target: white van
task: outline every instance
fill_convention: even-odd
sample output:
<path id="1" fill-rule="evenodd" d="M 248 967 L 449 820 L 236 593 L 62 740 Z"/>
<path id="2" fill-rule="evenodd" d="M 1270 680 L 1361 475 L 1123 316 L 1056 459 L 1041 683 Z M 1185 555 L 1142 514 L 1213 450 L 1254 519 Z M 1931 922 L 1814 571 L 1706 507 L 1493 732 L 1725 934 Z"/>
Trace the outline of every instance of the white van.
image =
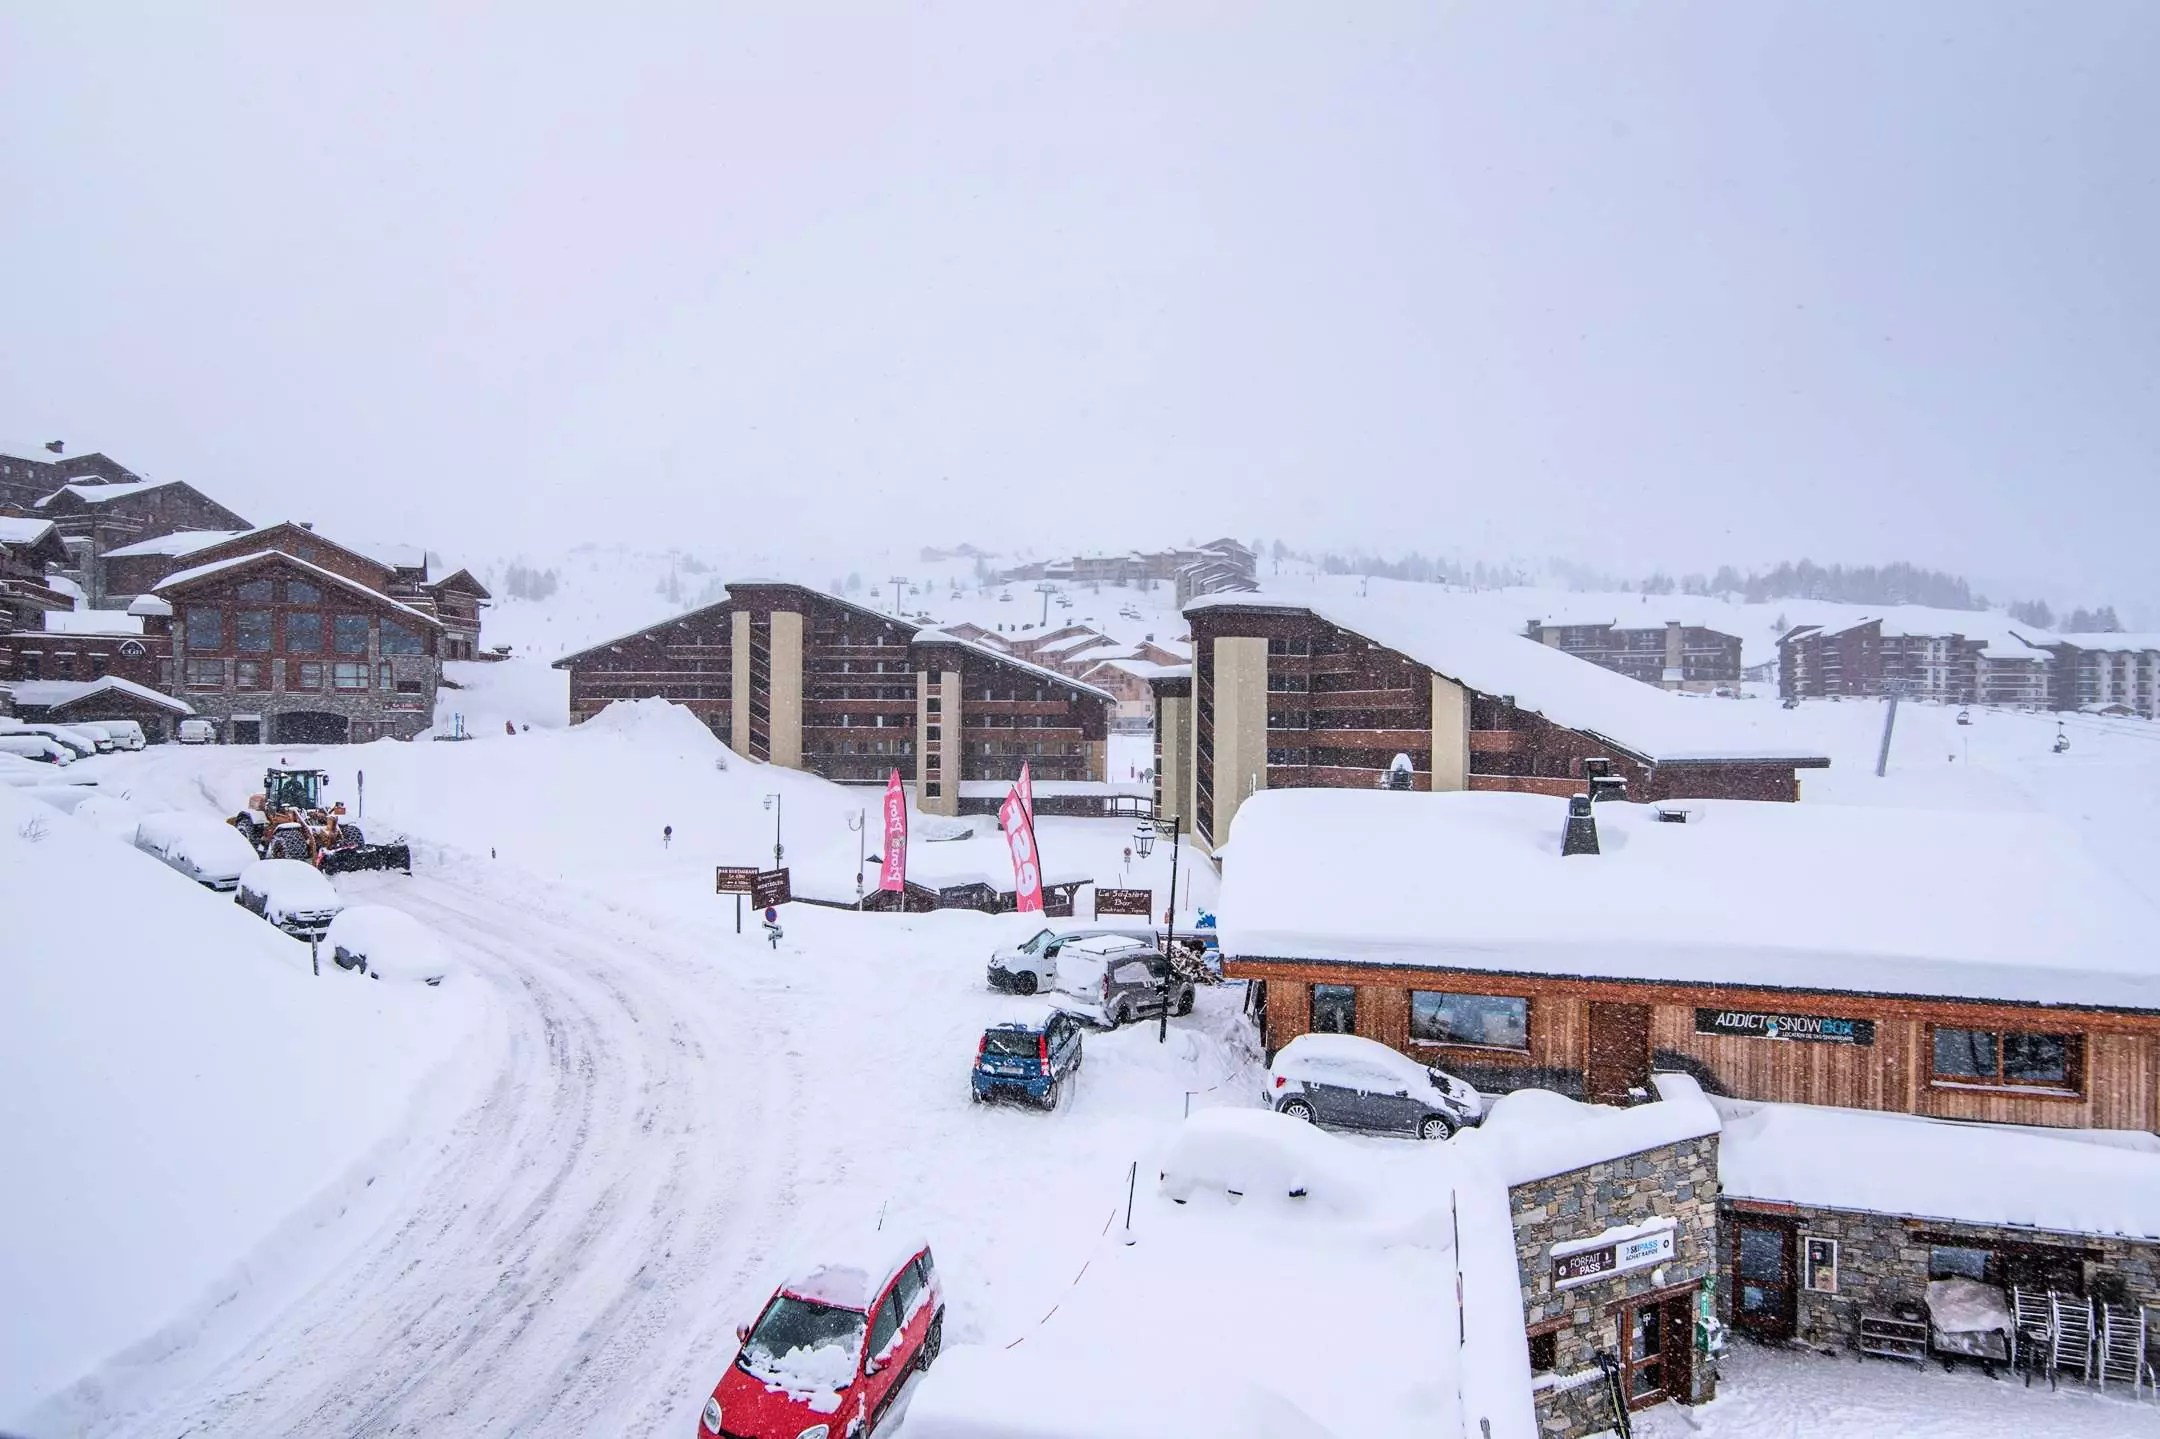
<path id="1" fill-rule="evenodd" d="M 189 717 L 179 721 L 176 731 L 176 740 L 182 744 L 212 744 L 217 742 L 217 731 L 213 721 L 199 717 Z"/>

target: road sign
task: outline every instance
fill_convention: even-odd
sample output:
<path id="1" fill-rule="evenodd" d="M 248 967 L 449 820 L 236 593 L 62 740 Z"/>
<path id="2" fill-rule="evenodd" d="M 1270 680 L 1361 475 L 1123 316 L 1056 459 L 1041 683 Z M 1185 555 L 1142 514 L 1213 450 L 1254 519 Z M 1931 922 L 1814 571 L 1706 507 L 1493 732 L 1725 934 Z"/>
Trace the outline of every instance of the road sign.
<path id="1" fill-rule="evenodd" d="M 777 923 L 778 917 L 777 909 L 772 907 L 767 907 L 764 912 L 764 921 L 768 924 L 773 924 Z"/>
<path id="2" fill-rule="evenodd" d="M 756 872 L 750 893 L 754 904 L 767 907 L 791 902 L 790 871 L 785 868 Z"/>
<path id="3" fill-rule="evenodd" d="M 1097 916 L 1112 915 L 1148 916 L 1152 910 L 1152 889 L 1118 889 L 1097 887 L 1095 894 L 1095 911 Z"/>
<path id="4" fill-rule="evenodd" d="M 754 867 L 717 866 L 716 871 L 716 894 L 752 894 L 760 872 Z"/>

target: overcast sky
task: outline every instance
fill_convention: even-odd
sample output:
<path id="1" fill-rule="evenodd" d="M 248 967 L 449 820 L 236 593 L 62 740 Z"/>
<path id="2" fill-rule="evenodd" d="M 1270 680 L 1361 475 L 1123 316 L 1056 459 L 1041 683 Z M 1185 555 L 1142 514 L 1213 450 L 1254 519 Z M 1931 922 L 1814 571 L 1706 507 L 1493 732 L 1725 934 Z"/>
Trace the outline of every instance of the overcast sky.
<path id="1" fill-rule="evenodd" d="M 721 549 L 744 532 L 825 555 L 878 538 L 1087 547 L 1220 533 L 1490 557 L 1562 555 L 1628 572 L 1795 559 L 1928 562 L 2057 599 L 2153 600 L 2160 517 L 2160 4 L 2127 3 L 1150 5 L 685 6 L 52 4 L 0 0 L 0 177 L 5 190 L 0 436 L 102 449 L 154 475 L 192 479 L 246 513 L 491 554 L 591 537 Z"/>

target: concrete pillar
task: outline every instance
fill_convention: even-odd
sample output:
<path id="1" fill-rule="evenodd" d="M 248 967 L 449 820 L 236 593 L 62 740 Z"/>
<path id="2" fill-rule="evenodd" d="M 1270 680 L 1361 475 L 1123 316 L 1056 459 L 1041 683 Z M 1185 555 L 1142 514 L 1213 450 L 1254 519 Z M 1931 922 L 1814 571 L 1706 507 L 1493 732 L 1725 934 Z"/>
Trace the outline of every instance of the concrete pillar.
<path id="1" fill-rule="evenodd" d="M 1191 760 L 1193 737 L 1190 699 L 1183 696 L 1164 696 L 1159 702 L 1158 722 L 1161 736 L 1159 763 L 1160 775 L 1158 789 L 1164 817 L 1174 813 L 1180 818 L 1180 831 L 1190 833 L 1194 801 L 1191 789 Z"/>
<path id="2" fill-rule="evenodd" d="M 1213 714 L 1214 738 L 1213 797 L 1215 810 L 1210 838 L 1216 844 L 1228 842 L 1235 813 L 1247 796 L 1266 786 L 1267 646 L 1266 638 L 1227 636 L 1214 639 Z"/>
<path id="3" fill-rule="evenodd" d="M 1431 680 L 1431 789 L 1436 792 L 1466 790 L 1469 784 L 1469 699 L 1461 684 L 1435 673 Z"/>
<path id="4" fill-rule="evenodd" d="M 959 813 L 964 749 L 959 723 L 960 677 L 956 671 L 917 671 L 916 805 L 923 812 L 955 817 Z M 933 796 L 927 787 L 934 776 L 940 792 Z M 929 766 L 932 753 L 939 759 L 935 772 Z M 937 700 L 938 712 L 930 713 L 930 700 Z M 938 739 L 930 739 L 931 728 L 937 729 Z"/>
<path id="5" fill-rule="evenodd" d="M 748 611 L 737 609 L 730 614 L 731 636 L 730 640 L 731 672 L 729 746 L 738 755 L 748 759 L 750 752 L 750 725 L 752 617 Z"/>
<path id="6" fill-rule="evenodd" d="M 797 612 L 775 610 L 771 616 L 770 668 L 771 672 L 770 717 L 770 762 L 797 770 L 803 768 L 804 664 L 804 616 Z"/>
<path id="7" fill-rule="evenodd" d="M 1669 689 L 1679 689 L 1683 687 L 1684 661 L 1682 623 L 1677 620 L 1665 621 L 1663 687 Z"/>
<path id="8" fill-rule="evenodd" d="M 1087 764 L 1086 779 L 1099 782 L 1107 780 L 1107 740 L 1084 740 L 1083 745 Z"/>
<path id="9" fill-rule="evenodd" d="M 963 712 L 963 679 L 960 670 L 948 669 L 941 672 L 938 685 L 942 720 L 942 765 L 945 775 L 943 799 L 946 807 L 940 813 L 954 816 L 959 813 L 964 767 Z"/>

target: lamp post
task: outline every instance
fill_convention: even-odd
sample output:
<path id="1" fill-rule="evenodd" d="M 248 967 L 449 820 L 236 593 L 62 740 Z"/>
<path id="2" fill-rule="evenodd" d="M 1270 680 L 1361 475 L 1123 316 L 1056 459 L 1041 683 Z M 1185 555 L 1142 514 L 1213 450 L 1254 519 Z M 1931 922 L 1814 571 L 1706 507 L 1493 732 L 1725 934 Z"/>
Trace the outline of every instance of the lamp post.
<path id="1" fill-rule="evenodd" d="M 1158 827 L 1166 822 L 1173 842 L 1172 867 L 1168 905 L 1166 909 L 1164 953 L 1166 961 L 1166 971 L 1159 1018 L 1158 1043 L 1167 1043 L 1167 1026 L 1176 972 L 1169 962 L 1174 949 L 1174 923 L 1181 831 L 1179 816 L 1173 815 L 1166 821 L 1143 822 L 1135 835 L 1135 846 L 1143 860 L 1152 853 Z"/>
<path id="2" fill-rule="evenodd" d="M 784 849 L 781 840 L 782 807 L 782 796 L 777 793 L 769 793 L 764 798 L 764 807 L 775 812 L 774 868 L 777 870 L 783 867 Z"/>
<path id="3" fill-rule="evenodd" d="M 858 868 L 855 877 L 858 913 L 863 909 L 865 867 L 866 861 L 866 810 L 859 809 L 856 814 L 848 819 L 848 826 L 851 831 L 858 833 Z"/>

